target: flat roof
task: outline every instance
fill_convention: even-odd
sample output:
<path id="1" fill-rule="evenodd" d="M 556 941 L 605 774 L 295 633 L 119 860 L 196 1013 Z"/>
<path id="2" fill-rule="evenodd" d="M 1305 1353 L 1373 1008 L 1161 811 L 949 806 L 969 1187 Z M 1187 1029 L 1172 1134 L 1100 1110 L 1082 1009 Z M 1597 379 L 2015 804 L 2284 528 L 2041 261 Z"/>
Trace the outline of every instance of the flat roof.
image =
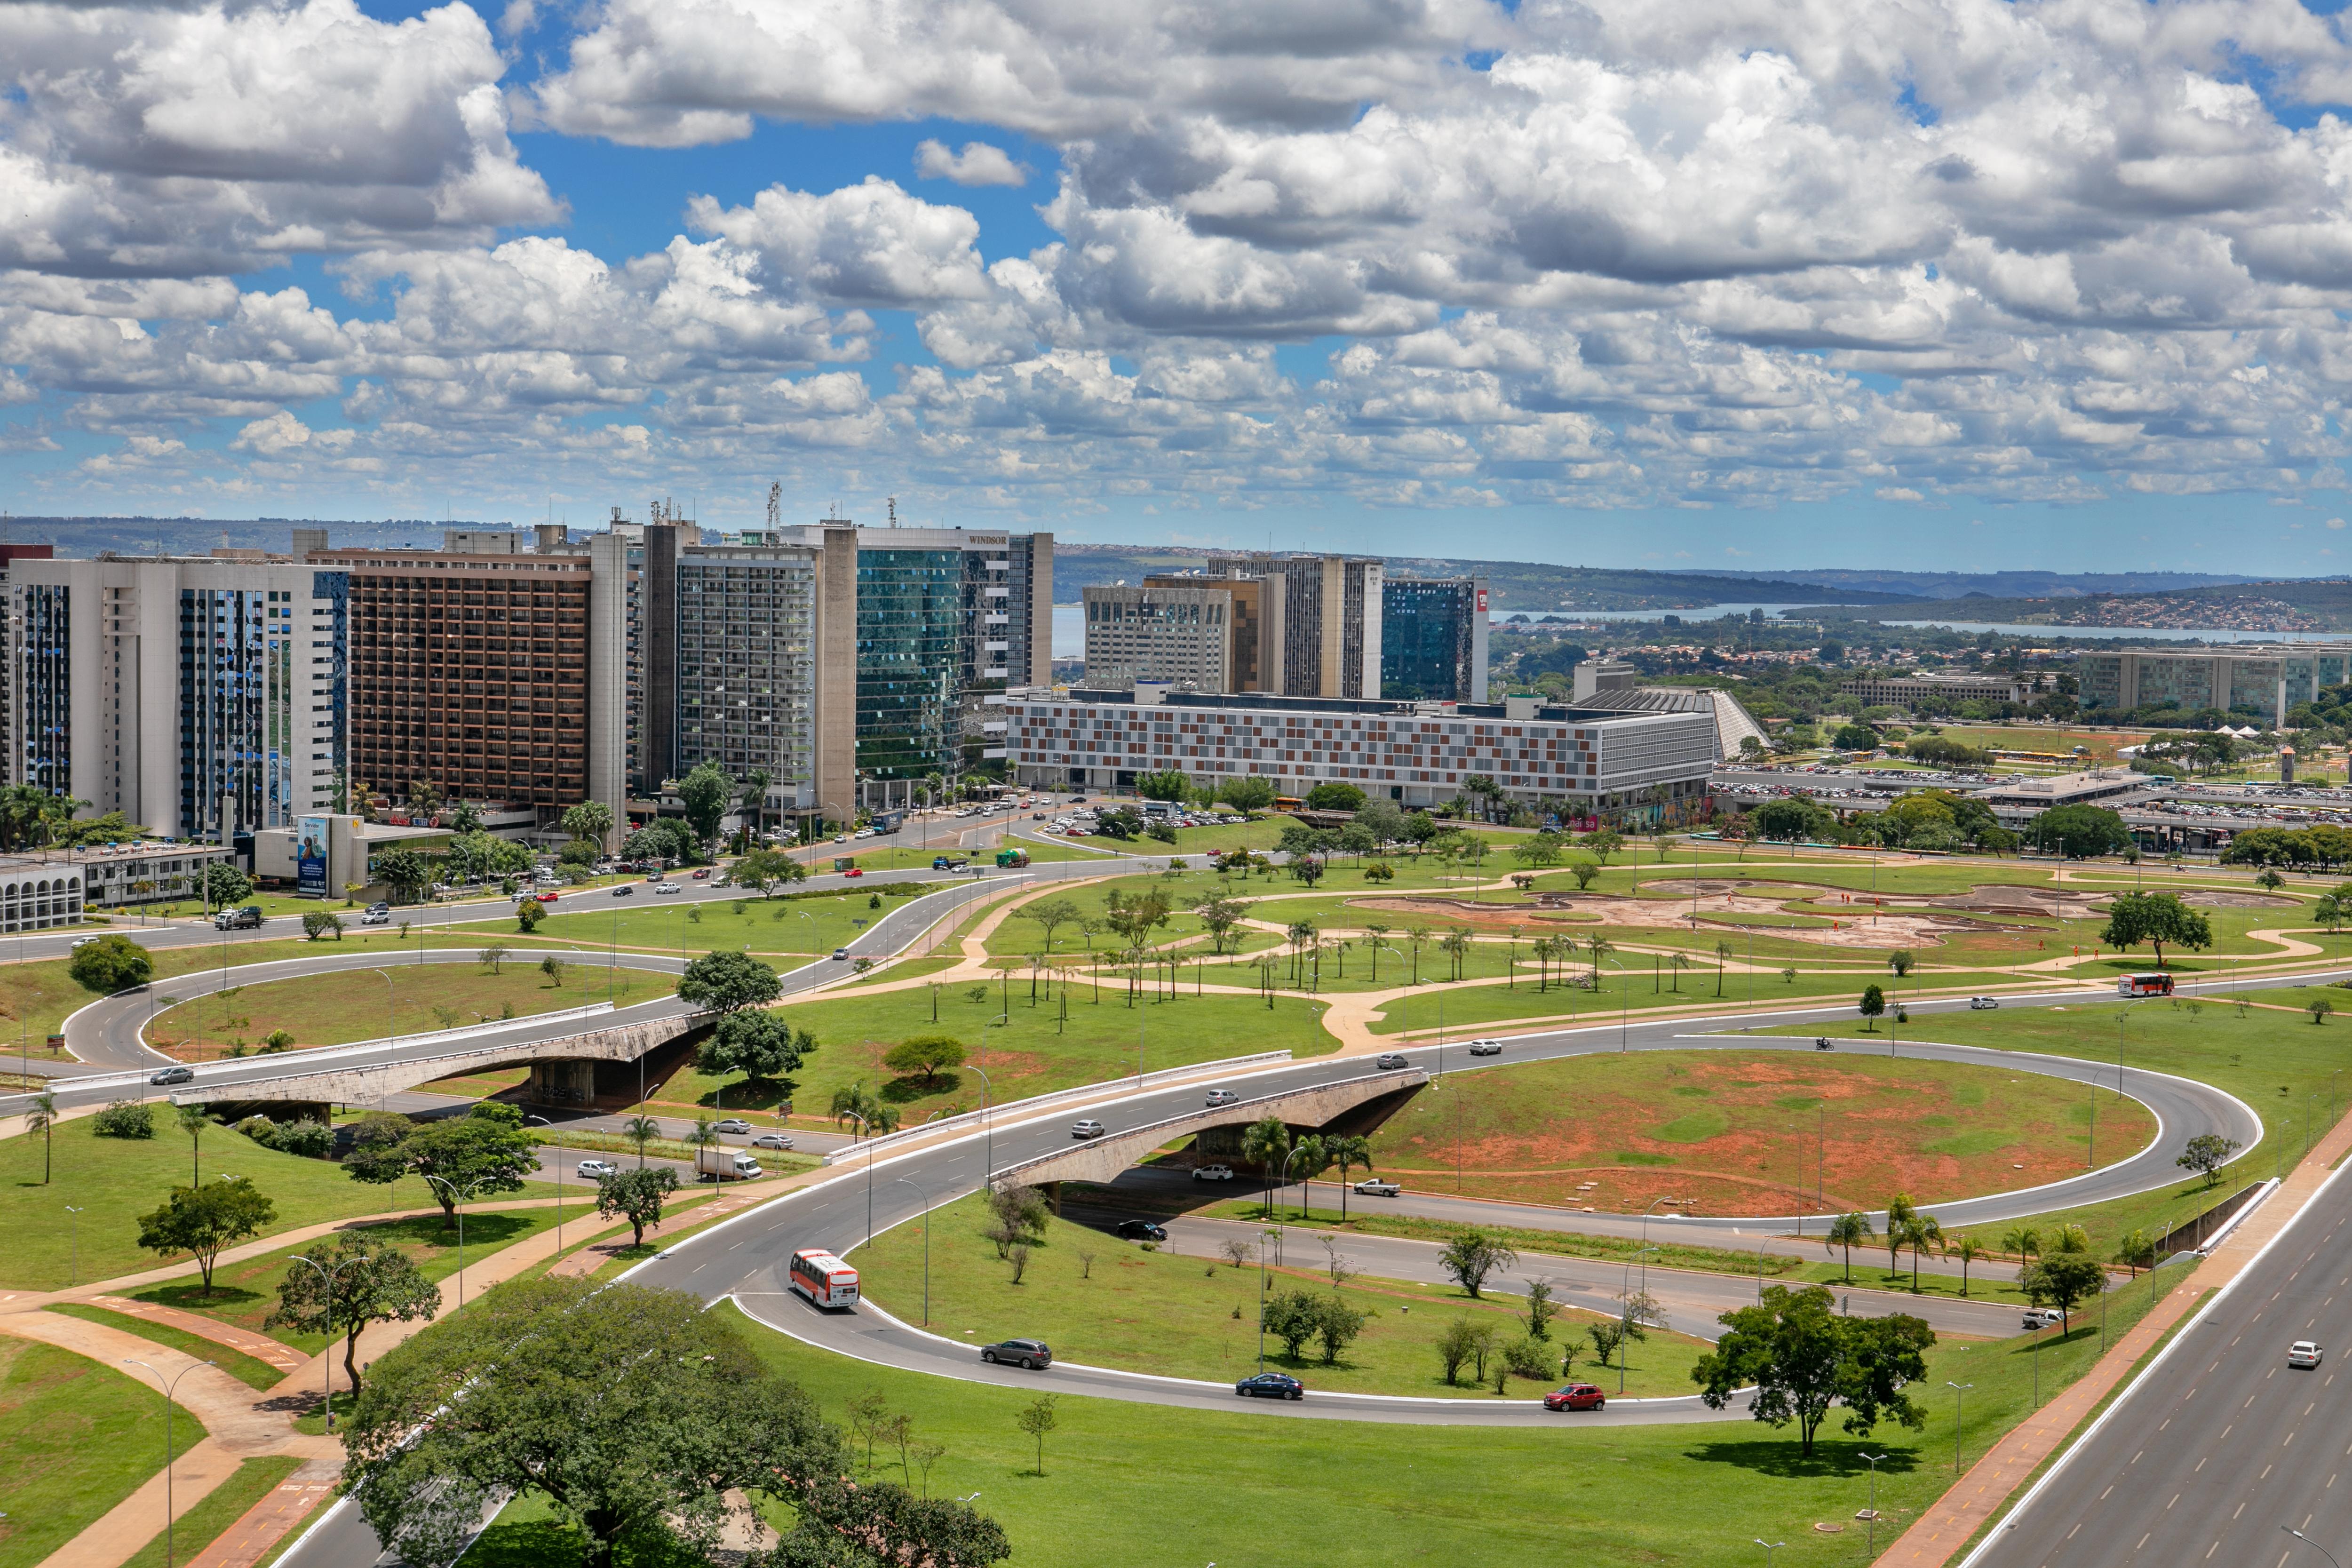
<path id="1" fill-rule="evenodd" d="M 1547 704 L 1516 719 L 1503 703 L 1444 703 L 1401 700 L 1333 699 L 1255 693 L 1198 693 L 1170 691 L 1153 700 L 1139 700 L 1134 690 L 1074 689 L 1066 693 L 1039 694 L 1032 689 L 1007 692 L 1008 701 L 1078 703 L 1089 705 L 1255 710 L 1305 714 L 1354 714 L 1383 717 L 1581 723 L 1704 716 L 1697 709 L 1685 712 L 1636 711 L 1615 708 Z"/>

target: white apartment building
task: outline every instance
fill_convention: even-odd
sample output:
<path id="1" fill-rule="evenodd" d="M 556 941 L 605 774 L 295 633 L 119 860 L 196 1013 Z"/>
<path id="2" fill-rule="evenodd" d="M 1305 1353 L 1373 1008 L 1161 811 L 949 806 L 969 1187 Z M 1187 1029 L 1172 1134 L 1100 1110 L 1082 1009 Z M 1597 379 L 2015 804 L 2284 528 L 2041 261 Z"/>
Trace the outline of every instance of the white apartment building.
<path id="1" fill-rule="evenodd" d="M 1207 787 L 1233 774 L 1265 776 L 1279 794 L 1302 796 L 1318 783 L 1340 781 L 1415 807 L 1452 801 L 1473 774 L 1493 778 L 1507 795 L 1528 802 L 1559 800 L 1580 816 L 1600 816 L 1704 796 L 1715 755 L 1714 720 L 1706 712 L 1618 713 L 1543 705 L 1526 698 L 1497 705 L 1179 694 L 1147 685 L 1140 692 L 1025 690 L 1008 694 L 1008 746 L 1018 781 L 1037 786 L 1108 788 L 1132 785 L 1138 773 L 1179 768 Z"/>
<path id="2" fill-rule="evenodd" d="M 17 780 L 87 801 L 91 816 L 117 810 L 158 836 L 218 841 L 332 808 L 339 792 L 347 695 L 348 574 L 254 550 L 223 550 L 210 556 L 14 561 L 7 583 L 10 645 L 7 743 Z"/>

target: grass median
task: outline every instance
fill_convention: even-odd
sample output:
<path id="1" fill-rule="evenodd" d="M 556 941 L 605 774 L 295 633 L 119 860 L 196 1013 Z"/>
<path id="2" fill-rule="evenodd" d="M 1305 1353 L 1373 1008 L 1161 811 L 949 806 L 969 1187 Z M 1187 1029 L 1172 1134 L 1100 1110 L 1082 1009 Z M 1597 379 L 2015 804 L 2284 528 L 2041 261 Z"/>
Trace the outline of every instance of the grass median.
<path id="1" fill-rule="evenodd" d="M 0 1339 L 0 1568 L 33 1568 L 157 1474 L 163 1465 L 161 1393 L 124 1373 L 58 1348 L 32 1342 Z M 183 1407 L 173 1413 L 172 1440 L 181 1453 L 207 1436 L 200 1422 Z"/>
<path id="2" fill-rule="evenodd" d="M 295 1456 L 268 1456 L 243 1460 L 236 1471 L 179 1518 L 168 1540 L 173 1551 L 167 1559 L 167 1537 L 160 1532 L 122 1563 L 120 1568 L 168 1568 L 191 1563 L 304 1463 Z"/>
<path id="3" fill-rule="evenodd" d="M 52 1304 L 45 1310 L 118 1330 L 203 1361 L 208 1361 L 252 1388 L 266 1392 L 283 1381 L 287 1374 L 267 1362 L 214 1340 L 165 1323 L 80 1302 L 63 1302 Z"/>

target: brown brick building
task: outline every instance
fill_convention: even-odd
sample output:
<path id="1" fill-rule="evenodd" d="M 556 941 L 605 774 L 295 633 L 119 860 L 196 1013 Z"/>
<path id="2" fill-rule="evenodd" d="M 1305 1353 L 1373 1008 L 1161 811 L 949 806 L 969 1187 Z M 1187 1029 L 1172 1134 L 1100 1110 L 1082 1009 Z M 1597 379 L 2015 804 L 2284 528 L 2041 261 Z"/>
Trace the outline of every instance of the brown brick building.
<path id="1" fill-rule="evenodd" d="M 425 782 L 450 797 L 561 808 L 589 798 L 589 648 L 593 570 L 589 552 L 493 554 L 450 552 L 337 550 L 313 552 L 312 562 L 344 565 L 351 574 L 350 774 L 357 787 L 401 795 Z"/>

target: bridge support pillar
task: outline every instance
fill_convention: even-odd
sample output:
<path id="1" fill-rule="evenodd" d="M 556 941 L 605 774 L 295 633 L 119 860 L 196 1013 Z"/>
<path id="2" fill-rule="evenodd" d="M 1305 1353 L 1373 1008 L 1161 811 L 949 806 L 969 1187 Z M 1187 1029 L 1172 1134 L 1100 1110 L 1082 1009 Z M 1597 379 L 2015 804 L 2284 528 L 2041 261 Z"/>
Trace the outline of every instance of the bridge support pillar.
<path id="1" fill-rule="evenodd" d="M 533 1103 L 566 1105 L 593 1103 L 595 1097 L 596 1063 L 591 1059 L 558 1059 L 532 1062 L 526 1094 Z"/>
<path id="2" fill-rule="evenodd" d="M 1053 1214 L 1059 1217 L 1063 1212 L 1063 1184 L 1058 1181 L 1051 1181 L 1041 1184 L 1039 1189 Z"/>

